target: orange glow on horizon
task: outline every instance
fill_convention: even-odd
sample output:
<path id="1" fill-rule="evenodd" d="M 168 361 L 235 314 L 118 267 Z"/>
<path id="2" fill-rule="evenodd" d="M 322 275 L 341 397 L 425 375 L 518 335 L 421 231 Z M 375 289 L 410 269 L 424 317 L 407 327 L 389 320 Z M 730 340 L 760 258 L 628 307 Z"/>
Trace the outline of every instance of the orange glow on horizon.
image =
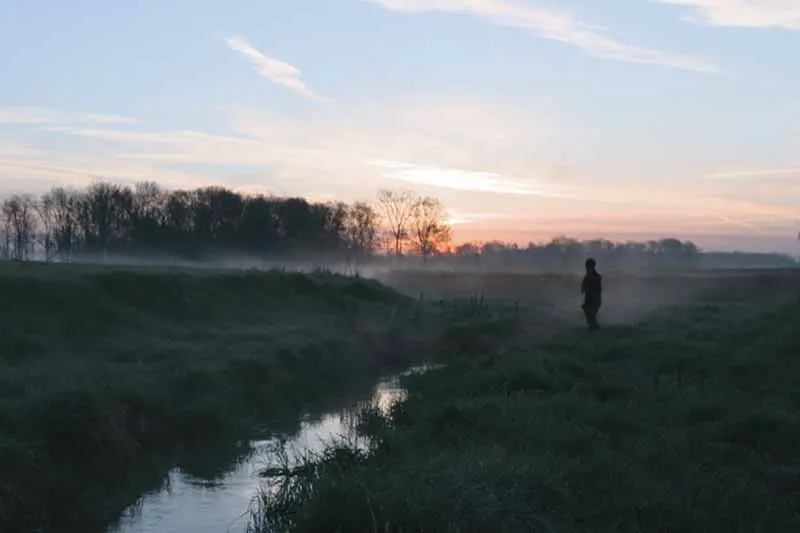
<path id="1" fill-rule="evenodd" d="M 556 222 L 544 222 L 538 227 L 512 228 L 507 225 L 469 224 L 460 224 L 453 227 L 453 239 L 449 247 L 454 248 L 464 244 L 481 244 L 489 242 L 502 242 L 525 247 L 531 242 L 539 244 L 547 243 L 556 238 L 563 237 L 584 241 L 602 239 L 614 242 L 642 242 L 667 238 L 675 238 L 687 241 L 700 241 L 716 248 L 736 248 L 736 242 L 743 238 L 756 242 L 760 241 L 768 248 L 779 242 L 786 248 L 791 248 L 797 237 L 796 233 L 777 230 L 769 231 L 755 231 L 727 226 L 719 224 L 693 227 L 678 227 L 670 231 L 661 227 L 630 224 L 598 224 L 595 229 L 588 229 L 584 226 L 566 224 L 562 226 Z"/>

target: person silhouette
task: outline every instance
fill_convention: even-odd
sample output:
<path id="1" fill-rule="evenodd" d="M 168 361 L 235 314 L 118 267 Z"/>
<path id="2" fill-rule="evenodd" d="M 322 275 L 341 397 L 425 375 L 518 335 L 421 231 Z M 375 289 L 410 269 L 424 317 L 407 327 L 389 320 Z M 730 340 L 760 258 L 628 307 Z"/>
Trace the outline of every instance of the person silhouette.
<path id="1" fill-rule="evenodd" d="M 581 292 L 584 296 L 584 301 L 582 307 L 586 320 L 590 330 L 600 329 L 597 320 L 597 315 L 600 309 L 602 302 L 602 276 L 596 271 L 596 261 L 592 258 L 588 258 L 585 263 L 586 273 L 582 281 L 581 288 Z"/>

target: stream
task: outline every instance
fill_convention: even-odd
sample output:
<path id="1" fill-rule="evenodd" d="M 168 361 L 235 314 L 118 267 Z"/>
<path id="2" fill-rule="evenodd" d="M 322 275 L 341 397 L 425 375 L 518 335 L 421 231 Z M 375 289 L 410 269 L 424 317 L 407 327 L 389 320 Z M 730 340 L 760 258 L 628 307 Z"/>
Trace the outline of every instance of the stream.
<path id="1" fill-rule="evenodd" d="M 353 435 L 355 416 L 360 406 L 368 401 L 385 412 L 396 402 L 402 399 L 405 393 L 398 383 L 402 374 L 379 382 L 373 389 L 371 397 L 352 401 L 352 407 L 314 417 L 306 416 L 300 420 L 300 430 L 293 435 L 277 436 L 268 440 L 251 441 L 246 452 L 242 454 L 234 468 L 222 474 L 211 477 L 192 475 L 177 467 L 170 471 L 161 490 L 146 494 L 133 506 L 126 511 L 117 523 L 108 529 L 108 533 L 183 533 L 189 531 L 196 533 L 241 533 L 246 530 L 254 498 L 265 481 L 259 474 L 269 464 L 270 454 L 282 440 L 290 454 L 306 451 L 320 451 L 333 438 Z M 404 374 L 423 371 L 432 367 L 414 367 Z"/>

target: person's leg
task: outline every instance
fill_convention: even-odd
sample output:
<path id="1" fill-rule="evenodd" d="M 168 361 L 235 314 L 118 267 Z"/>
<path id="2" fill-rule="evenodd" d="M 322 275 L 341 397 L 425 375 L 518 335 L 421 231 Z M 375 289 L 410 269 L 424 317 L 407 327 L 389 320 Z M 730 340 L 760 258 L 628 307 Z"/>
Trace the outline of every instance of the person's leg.
<path id="1" fill-rule="evenodd" d="M 587 321 L 590 329 L 594 330 L 599 329 L 599 325 L 597 321 L 597 315 L 599 311 L 599 305 L 592 305 L 588 310 L 587 317 Z"/>

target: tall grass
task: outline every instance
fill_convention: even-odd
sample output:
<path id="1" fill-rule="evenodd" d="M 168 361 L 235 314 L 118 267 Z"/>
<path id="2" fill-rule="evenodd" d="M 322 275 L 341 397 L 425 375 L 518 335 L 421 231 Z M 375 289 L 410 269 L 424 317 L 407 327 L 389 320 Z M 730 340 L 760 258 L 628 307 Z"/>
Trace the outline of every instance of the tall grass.
<path id="1" fill-rule="evenodd" d="M 361 431 L 373 444 L 368 455 L 342 441 L 300 463 L 277 489 L 263 491 L 252 526 L 254 532 L 559 532 L 779 532 L 800 530 L 800 422 L 797 377 L 800 373 L 800 330 L 797 319 L 797 275 L 784 274 L 766 278 L 740 277 L 692 302 L 658 312 L 636 325 L 609 327 L 595 334 L 572 329 L 535 343 L 526 328 L 502 329 L 494 319 L 462 328 L 453 336 L 446 367 L 404 378 L 409 395 L 386 415 L 371 409 L 362 415 Z"/>
<path id="2" fill-rule="evenodd" d="M 0 277 L 0 531 L 100 531 L 145 490 L 157 488 L 167 470 L 177 462 L 196 469 L 210 468 L 204 460 L 193 460 L 203 449 L 215 446 L 235 450 L 238 441 L 257 430 L 288 429 L 296 422 L 293 414 L 323 406 L 354 390 L 371 386 L 373 378 L 391 369 L 402 369 L 430 353 L 435 326 L 413 300 L 372 281 L 324 273 L 250 272 L 232 273 L 113 268 L 106 269 L 53 265 L 3 265 Z"/>

